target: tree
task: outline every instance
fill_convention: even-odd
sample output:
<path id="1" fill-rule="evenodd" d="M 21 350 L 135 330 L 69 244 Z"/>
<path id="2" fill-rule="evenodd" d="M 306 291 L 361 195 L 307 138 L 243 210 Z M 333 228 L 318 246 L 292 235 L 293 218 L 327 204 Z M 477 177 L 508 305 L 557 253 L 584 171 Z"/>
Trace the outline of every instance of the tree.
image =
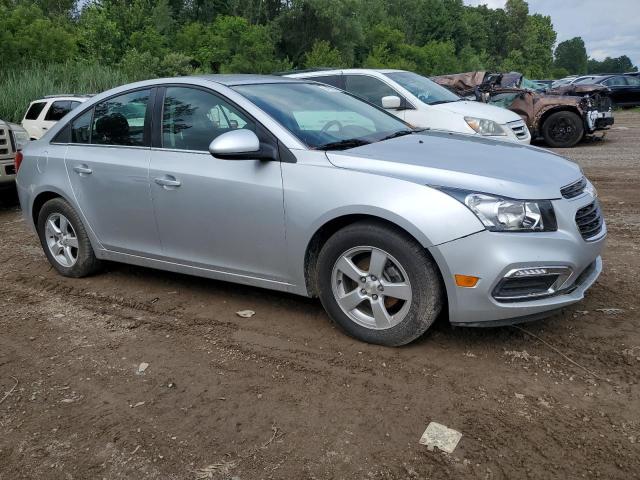
<path id="1" fill-rule="evenodd" d="M 322 67 L 328 67 L 339 68 L 346 67 L 347 63 L 342 58 L 341 54 L 337 49 L 332 47 L 327 41 L 321 40 L 317 40 L 314 44 L 311 50 L 306 54 L 304 66 L 307 68 Z"/>
<path id="2" fill-rule="evenodd" d="M 607 57 L 604 60 L 600 61 L 593 59 L 588 59 L 588 69 L 590 73 L 621 73 L 634 71 L 638 71 L 637 66 L 634 66 L 628 56 L 624 55 L 615 58 Z"/>
<path id="3" fill-rule="evenodd" d="M 575 37 L 573 38 L 559 43 L 555 51 L 555 57 L 554 66 L 557 68 L 562 68 L 569 72 L 569 74 L 587 74 L 588 58 L 584 42 L 581 37 Z"/>

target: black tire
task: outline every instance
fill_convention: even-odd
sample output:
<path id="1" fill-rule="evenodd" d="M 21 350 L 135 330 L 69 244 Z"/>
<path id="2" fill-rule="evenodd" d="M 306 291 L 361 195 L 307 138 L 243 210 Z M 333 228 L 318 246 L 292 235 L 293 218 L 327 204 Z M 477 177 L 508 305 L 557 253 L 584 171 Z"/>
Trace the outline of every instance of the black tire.
<path id="1" fill-rule="evenodd" d="M 569 148 L 574 146 L 584 137 L 584 127 L 583 122 L 580 116 L 573 112 L 567 111 L 554 112 L 546 118 L 542 126 L 542 135 L 547 145 L 556 148 Z"/>
<path id="2" fill-rule="evenodd" d="M 101 268 L 102 264 L 100 260 L 96 257 L 85 228 L 78 214 L 68 202 L 61 198 L 56 198 L 46 202 L 42 207 L 38 215 L 37 228 L 42 247 L 51 265 L 62 275 L 68 277 L 79 278 L 91 275 L 95 273 Z M 75 232 L 78 244 L 75 264 L 69 267 L 64 266 L 53 256 L 47 243 L 45 231 L 45 224 L 52 214 L 59 214 L 64 215 L 71 225 Z"/>
<path id="3" fill-rule="evenodd" d="M 319 255 L 316 271 L 316 280 L 320 299 L 330 318 L 348 334 L 365 342 L 389 346 L 399 346 L 407 344 L 421 336 L 434 322 L 442 309 L 445 295 L 437 266 L 426 250 L 408 235 L 382 223 L 364 221 L 352 224 L 335 233 L 323 246 Z M 333 267 L 343 254 L 354 248 L 362 246 L 374 247 L 389 253 L 404 269 L 411 285 L 412 295 L 408 311 L 400 323 L 385 329 L 368 328 L 351 319 L 340 307 L 333 293 L 332 285 Z"/>

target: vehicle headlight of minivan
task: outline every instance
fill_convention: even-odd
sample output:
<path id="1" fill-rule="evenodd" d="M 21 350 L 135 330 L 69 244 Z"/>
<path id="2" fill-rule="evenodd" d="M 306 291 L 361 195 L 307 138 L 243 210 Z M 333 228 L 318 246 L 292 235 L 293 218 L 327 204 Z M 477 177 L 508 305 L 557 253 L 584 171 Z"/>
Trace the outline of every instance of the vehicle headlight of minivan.
<path id="1" fill-rule="evenodd" d="M 477 133 L 484 136 L 503 136 L 507 134 L 500 124 L 492 120 L 480 118 L 472 117 L 464 117 L 467 124 Z"/>
<path id="2" fill-rule="evenodd" d="M 488 230 L 499 232 L 532 232 L 557 231 L 557 223 L 552 203 L 548 200 L 521 200 L 508 198 L 487 194 L 455 189 L 441 188 L 439 189 L 452 196 L 468 207 L 478 218 Z"/>

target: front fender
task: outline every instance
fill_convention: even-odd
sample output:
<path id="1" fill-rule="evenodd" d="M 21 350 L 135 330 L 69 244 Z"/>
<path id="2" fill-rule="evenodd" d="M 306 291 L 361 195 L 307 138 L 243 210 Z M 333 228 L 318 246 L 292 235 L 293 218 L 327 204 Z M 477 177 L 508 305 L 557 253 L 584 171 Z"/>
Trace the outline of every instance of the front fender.
<path id="1" fill-rule="evenodd" d="M 474 214 L 461 203 L 439 190 L 405 180 L 369 173 L 322 165 L 299 163 L 282 164 L 288 256 L 291 267 L 292 284 L 306 292 L 305 281 L 305 255 L 309 244 L 315 233 L 325 224 L 337 218 L 349 215 L 365 215 L 383 219 L 407 231 L 425 248 L 440 244 L 484 230 L 484 227 Z"/>

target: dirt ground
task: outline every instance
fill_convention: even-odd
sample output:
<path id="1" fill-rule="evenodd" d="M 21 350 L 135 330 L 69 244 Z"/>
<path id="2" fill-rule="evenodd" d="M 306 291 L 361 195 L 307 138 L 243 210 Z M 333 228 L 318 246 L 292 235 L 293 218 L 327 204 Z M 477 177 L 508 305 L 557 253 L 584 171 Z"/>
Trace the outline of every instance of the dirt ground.
<path id="1" fill-rule="evenodd" d="M 81 280 L 61 278 L 49 266 L 34 235 L 23 222 L 16 203 L 0 207 L 0 479 L 403 479 L 640 478 L 640 288 L 634 287 L 640 275 L 640 111 L 616 113 L 616 125 L 604 139 L 560 152 L 578 162 L 597 186 L 608 222 L 609 234 L 604 273 L 583 302 L 548 319 L 522 326 L 549 345 L 515 328 L 452 329 L 443 318 L 421 341 L 396 349 L 363 344 L 345 336 L 329 322 L 318 301 L 258 289 L 111 263 L 104 274 Z M 453 455 L 428 450 L 417 442 L 431 420 L 459 430 L 464 435 Z M 234 313 L 247 308 L 258 312 L 251 319 L 240 318 Z M 141 362 L 150 364 L 142 374 L 137 371 Z"/>

